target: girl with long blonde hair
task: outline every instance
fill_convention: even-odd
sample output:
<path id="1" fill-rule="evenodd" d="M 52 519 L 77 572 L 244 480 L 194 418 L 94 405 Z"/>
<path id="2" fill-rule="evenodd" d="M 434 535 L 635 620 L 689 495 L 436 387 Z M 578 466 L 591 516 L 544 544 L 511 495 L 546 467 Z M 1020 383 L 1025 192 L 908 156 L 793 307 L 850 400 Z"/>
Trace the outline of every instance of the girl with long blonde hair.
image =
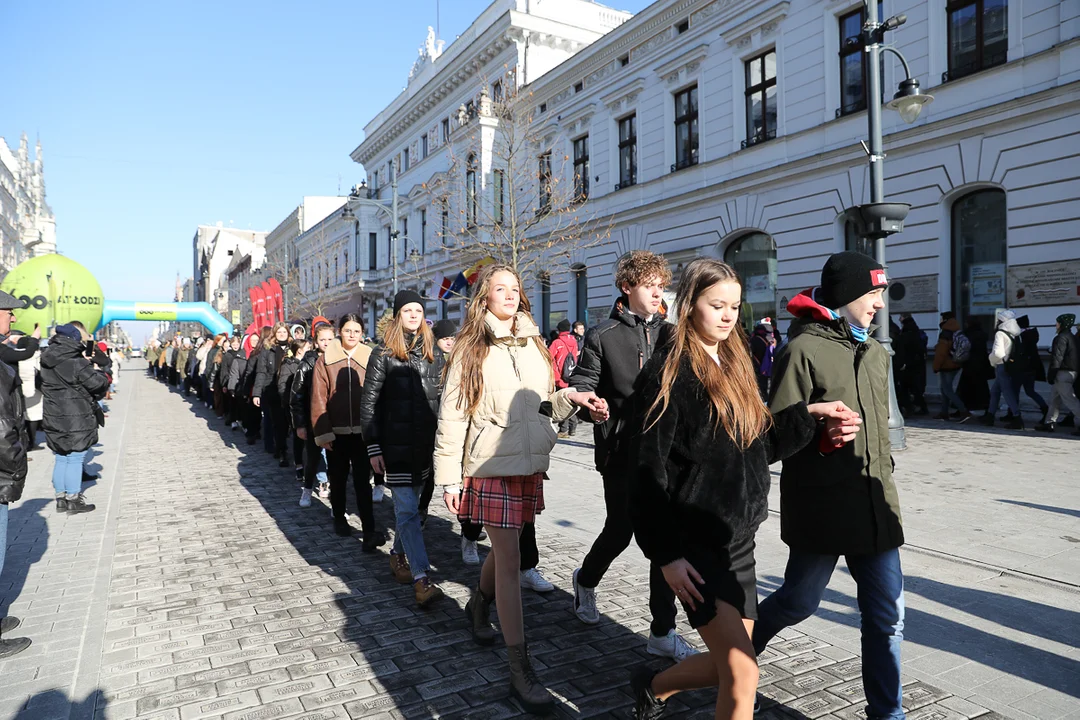
<path id="1" fill-rule="evenodd" d="M 524 636 L 520 587 L 519 537 L 524 523 L 532 522 L 543 509 L 543 476 L 557 437 L 550 418 L 540 414 L 541 402 L 553 400 L 556 419 L 570 415 L 574 407 L 566 400 L 552 399 L 555 391 L 550 356 L 533 317 L 518 274 L 508 265 L 496 264 L 484 268 L 447 364 L 434 453 L 435 483 L 443 487 L 446 506 L 462 520 L 486 526 L 492 549 L 482 565 L 479 583 L 465 609 L 475 642 L 486 646 L 494 642 L 495 632 L 488 619 L 490 602 L 495 601 L 509 656 L 511 692 L 529 712 L 546 713 L 554 707 L 554 699 L 539 681 L 530 663 Z"/>
<path id="2" fill-rule="evenodd" d="M 633 440 L 637 456 L 630 473 L 630 504 L 635 537 L 647 558 L 662 569 L 664 578 L 682 603 L 692 627 L 698 630 L 709 651 L 690 657 L 660 673 L 645 667 L 632 674 L 636 718 L 659 718 L 667 699 L 680 691 L 719 686 L 715 717 L 727 720 L 751 720 L 759 671 L 750 637 L 757 614 L 754 536 L 768 509 L 769 465 L 800 450 L 818 435 L 817 419 L 826 419 L 827 432 L 835 435 L 854 414 L 841 403 L 799 404 L 772 416 L 759 395 L 747 341 L 739 323 L 742 287 L 736 272 L 728 264 L 712 259 L 698 259 L 685 268 L 676 296 L 676 329 L 667 346 L 656 353 L 639 374 L 632 422 L 641 432 Z"/>

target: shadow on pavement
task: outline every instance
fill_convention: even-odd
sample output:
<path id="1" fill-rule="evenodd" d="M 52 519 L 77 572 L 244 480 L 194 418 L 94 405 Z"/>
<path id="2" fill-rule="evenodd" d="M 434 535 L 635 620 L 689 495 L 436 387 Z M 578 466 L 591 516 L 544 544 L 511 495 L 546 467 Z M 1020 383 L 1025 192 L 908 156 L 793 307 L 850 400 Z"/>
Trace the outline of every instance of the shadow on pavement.
<path id="1" fill-rule="evenodd" d="M 1080 698 L 1080 662 L 1069 658 L 908 606 L 905 611 L 904 636 L 906 641 L 952 653 L 1007 674 Z M 1061 626 L 1055 634 L 1041 620 L 1032 616 L 1048 607 L 1000 594 L 946 585 L 915 576 L 905 576 L 905 590 L 1023 632 L 1048 637 L 1058 642 L 1068 642 L 1061 637 L 1070 635 Z M 859 627 L 860 619 L 856 597 L 828 588 L 822 601 L 847 607 L 847 613 L 820 607 L 815 616 L 855 628 Z M 780 586 L 784 578 L 773 576 L 758 576 L 759 587 L 767 594 Z M 1048 608 L 1071 617 L 1078 613 Z M 846 567 L 837 569 L 847 575 Z M 1067 619 L 1058 614 L 1056 621 Z M 1072 628 L 1078 623 L 1073 618 Z"/>
<path id="2" fill-rule="evenodd" d="M 997 499 L 997 502 L 1055 513 L 1080 518 L 1080 510 L 1065 508 L 1055 506 L 1005 499 Z"/>
<path id="3" fill-rule="evenodd" d="M 244 577 L 245 585 L 265 587 L 251 590 L 251 601 L 264 616 L 267 632 L 291 636 L 273 644 L 287 670 L 269 670 L 296 681 L 327 673 L 334 687 L 312 685 L 311 694 L 300 698 L 306 711 L 341 703 L 353 718 L 394 710 L 405 717 L 496 718 L 521 716 L 524 712 L 509 698 L 507 653 L 500 636 L 494 646 L 486 648 L 473 644 L 463 610 L 471 587 L 478 581 L 480 567 L 463 565 L 458 522 L 447 514 L 437 491 L 424 533 L 434 578 L 447 595 L 428 609 L 417 608 L 411 585 L 396 584 L 389 566 L 390 541 L 371 555 L 362 553 L 354 498 L 350 490 L 348 510 L 357 535 L 348 539 L 335 536 L 328 504 L 314 496 L 311 508 L 298 508 L 299 488 L 291 468 L 281 468 L 260 442 L 249 446 L 242 432 L 232 430 L 193 396 L 187 398 L 191 411 L 241 454 L 238 471 L 243 487 L 255 498 L 303 560 L 323 573 L 295 575 L 304 587 L 298 587 L 283 566 L 277 579 L 262 569 Z M 632 667 L 659 660 L 646 653 L 647 601 L 636 588 L 648 585 L 647 574 L 619 576 L 615 565 L 599 590 L 605 599 L 627 593 L 622 610 L 604 616 L 597 626 L 582 625 L 572 613 L 572 593 L 565 591 L 582 550 L 577 544 L 539 537 L 542 569 L 561 586 L 543 595 L 522 589 L 527 641 L 540 678 L 560 699 L 556 717 L 624 716 L 632 706 L 628 677 Z M 675 713 L 715 707 L 715 689 L 682 694 L 668 706 Z M 376 524 L 392 539 L 394 520 L 391 500 L 375 505 Z M 230 547 L 258 547 L 263 538 L 255 535 Z M 193 511 L 215 513 L 219 509 L 211 503 Z"/>
<path id="4" fill-rule="evenodd" d="M 63 690 L 53 689 L 32 696 L 27 705 L 14 715 L 13 720 L 92 720 L 96 717 L 110 717 L 107 711 L 108 703 L 101 689 L 94 690 L 81 701 L 69 698 Z"/>
<path id="5" fill-rule="evenodd" d="M 43 557 L 48 545 L 49 532 L 44 513 L 52 511 L 53 502 L 46 498 L 33 498 L 15 505 L 9 509 L 8 524 L 8 544 L 3 566 L 3 571 L 0 575 L 0 617 L 6 616 L 9 605 L 19 598 L 25 586 L 30 569 Z M 40 457 L 43 453 L 35 453 Z"/>

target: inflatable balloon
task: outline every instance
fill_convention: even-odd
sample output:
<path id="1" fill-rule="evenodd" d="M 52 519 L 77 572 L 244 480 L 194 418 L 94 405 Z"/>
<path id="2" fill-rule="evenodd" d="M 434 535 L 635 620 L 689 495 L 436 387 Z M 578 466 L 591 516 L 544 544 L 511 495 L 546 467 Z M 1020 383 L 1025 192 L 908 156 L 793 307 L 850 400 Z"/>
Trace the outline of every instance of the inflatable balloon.
<path id="1" fill-rule="evenodd" d="M 0 282 L 0 289 L 22 300 L 25 308 L 15 311 L 16 320 L 14 328 L 29 335 L 37 324 L 45 334 L 54 326 L 75 321 L 80 321 L 89 332 L 94 333 L 103 324 L 116 320 L 199 322 L 213 333 L 233 333 L 232 325 L 207 303 L 149 303 L 105 300 L 100 285 L 87 269 L 70 258 L 55 253 L 31 258 L 19 264 Z"/>
<path id="2" fill-rule="evenodd" d="M 50 327 L 78 320 L 92 333 L 101 322 L 104 300 L 101 286 L 87 269 L 70 258 L 55 253 L 31 258 L 21 263 L 8 274 L 0 285 L 1 290 L 23 300 L 26 308 L 15 311 L 16 319 L 13 327 L 27 334 L 31 333 L 36 323 L 45 331 Z"/>

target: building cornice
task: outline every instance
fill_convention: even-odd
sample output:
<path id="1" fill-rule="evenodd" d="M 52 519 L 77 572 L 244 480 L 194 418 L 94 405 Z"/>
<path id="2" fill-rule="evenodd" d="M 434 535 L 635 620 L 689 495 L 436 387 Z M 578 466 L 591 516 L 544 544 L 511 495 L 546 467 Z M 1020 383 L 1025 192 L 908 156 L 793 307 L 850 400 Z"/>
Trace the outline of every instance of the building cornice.
<path id="1" fill-rule="evenodd" d="M 721 36 L 728 46 L 740 46 L 746 44 L 751 34 L 759 29 L 767 30 L 779 23 L 786 16 L 790 3 L 784 1 L 777 2 L 762 9 L 754 15 L 743 22 L 723 32 Z"/>

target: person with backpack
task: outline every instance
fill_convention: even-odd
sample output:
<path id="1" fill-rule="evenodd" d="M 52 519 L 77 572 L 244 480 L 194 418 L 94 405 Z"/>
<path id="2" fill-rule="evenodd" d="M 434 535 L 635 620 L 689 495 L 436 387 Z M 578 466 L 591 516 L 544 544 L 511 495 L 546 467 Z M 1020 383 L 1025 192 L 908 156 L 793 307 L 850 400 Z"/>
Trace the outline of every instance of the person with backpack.
<path id="1" fill-rule="evenodd" d="M 750 340 L 750 350 L 753 362 L 758 389 L 763 401 L 768 399 L 769 383 L 775 350 L 776 342 L 771 318 L 765 317 L 756 325 Z"/>
<path id="2" fill-rule="evenodd" d="M 1006 421 L 1005 429 L 1024 430 L 1023 419 L 1019 405 L 1018 382 L 1021 378 L 1024 366 L 1024 358 L 1020 338 L 1020 329 L 1014 312 L 1010 310 L 1001 310 L 998 314 L 992 349 L 988 358 L 995 373 L 995 380 L 990 392 L 990 400 L 987 412 L 979 419 L 982 424 L 988 426 L 994 426 L 996 412 L 1003 394 L 1011 415 Z"/>
<path id="3" fill-rule="evenodd" d="M 933 366 L 934 372 L 939 374 L 939 381 L 942 400 L 942 410 L 934 419 L 950 420 L 950 405 L 956 408 L 956 412 L 951 416 L 961 423 L 967 422 L 972 416 L 955 390 L 955 385 L 958 374 L 971 355 L 971 343 L 960 329 L 959 323 L 952 312 L 944 312 L 942 316 L 938 341 L 936 345 Z"/>
<path id="4" fill-rule="evenodd" d="M 1017 393 L 1021 387 L 1027 397 L 1037 404 L 1045 422 L 1048 411 L 1048 402 L 1035 390 L 1035 382 L 1047 382 L 1046 370 L 1043 365 L 1038 346 L 1040 336 L 1038 328 L 1030 326 L 1030 319 L 1026 314 L 1017 318 L 1017 324 L 1021 330 L 1020 337 L 1021 350 L 1023 357 L 1023 367 L 1019 379 Z"/>
<path id="5" fill-rule="evenodd" d="M 578 345 L 571 332 L 571 322 L 564 318 L 557 326 L 558 335 L 548 348 L 551 353 L 556 389 L 564 389 L 569 387 L 569 382 L 578 363 L 579 351 Z M 575 433 L 579 422 L 576 413 L 559 425 L 558 437 L 562 439 L 572 437 Z"/>
<path id="6" fill-rule="evenodd" d="M 1056 334 L 1051 346 L 1050 365 L 1048 380 L 1052 385 L 1051 398 L 1045 421 L 1035 426 L 1038 431 L 1054 433 L 1061 403 L 1065 405 L 1074 417 L 1080 417 L 1080 402 L 1075 394 L 1074 385 L 1080 377 L 1080 343 L 1070 330 L 1075 322 L 1075 314 L 1065 313 L 1056 318 Z M 1080 428 L 1073 430 L 1072 435 L 1080 436 Z"/>

